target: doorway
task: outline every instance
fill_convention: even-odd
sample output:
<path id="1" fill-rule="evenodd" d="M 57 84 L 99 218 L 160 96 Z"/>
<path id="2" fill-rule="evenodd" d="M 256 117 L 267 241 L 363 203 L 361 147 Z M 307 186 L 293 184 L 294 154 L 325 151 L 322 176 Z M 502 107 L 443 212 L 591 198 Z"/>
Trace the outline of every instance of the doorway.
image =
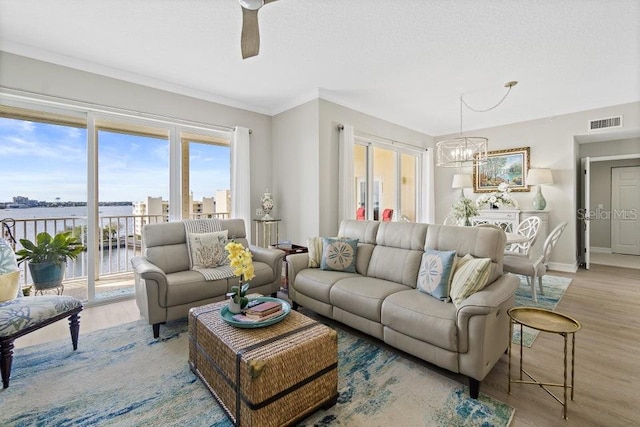
<path id="1" fill-rule="evenodd" d="M 640 153 L 628 155 L 592 157 L 585 157 L 585 190 L 583 212 L 586 218 L 585 237 L 586 248 L 585 265 L 587 269 L 591 263 L 640 269 Z"/>

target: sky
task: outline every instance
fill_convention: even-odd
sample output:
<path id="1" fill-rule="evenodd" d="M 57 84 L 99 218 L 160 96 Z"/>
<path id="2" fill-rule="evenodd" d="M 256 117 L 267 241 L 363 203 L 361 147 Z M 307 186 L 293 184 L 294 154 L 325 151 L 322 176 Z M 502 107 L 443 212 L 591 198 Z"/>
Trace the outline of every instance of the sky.
<path id="1" fill-rule="evenodd" d="M 0 118 L 0 202 L 10 202 L 14 196 L 24 196 L 34 200 L 45 201 L 87 201 L 87 168 L 86 129 L 4 118 Z M 147 196 L 168 198 L 169 188 L 169 147 L 168 140 L 103 131 L 99 131 L 98 138 L 99 154 L 99 201 L 143 201 Z M 190 188 L 196 200 L 215 195 L 216 190 L 230 189 L 230 163 L 228 147 L 190 143 Z"/>

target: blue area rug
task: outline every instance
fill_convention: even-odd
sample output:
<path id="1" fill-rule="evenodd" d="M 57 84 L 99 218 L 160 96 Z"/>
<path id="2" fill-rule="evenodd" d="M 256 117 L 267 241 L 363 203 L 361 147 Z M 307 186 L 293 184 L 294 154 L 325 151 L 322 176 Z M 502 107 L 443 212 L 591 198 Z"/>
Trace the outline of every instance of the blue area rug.
<path id="1" fill-rule="evenodd" d="M 573 279 L 556 276 L 546 275 L 543 278 L 543 287 L 544 293 L 541 295 L 537 282 L 537 302 L 533 301 L 531 295 L 531 287 L 527 283 L 525 276 L 520 276 L 520 285 L 516 293 L 516 297 L 515 306 L 536 307 L 554 311 Z M 523 345 L 530 348 L 535 339 L 539 335 L 539 331 L 527 327 L 523 327 Z M 512 342 L 516 344 L 520 344 L 520 326 L 514 326 Z"/>
<path id="2" fill-rule="evenodd" d="M 78 351 L 72 351 L 70 340 L 59 341 L 16 350 L 10 388 L 0 391 L 0 426 L 228 426 L 232 425 L 206 388 L 188 367 L 188 337 L 186 321 L 172 323 L 161 329 L 161 339 L 153 339 L 150 326 L 142 321 L 138 321 L 80 336 Z M 470 399 L 465 386 L 369 341 L 339 330 L 339 402 L 328 411 L 318 411 L 300 424 L 307 426 L 504 426 L 509 424 L 514 412 L 512 407 L 481 394 L 478 400 Z"/>

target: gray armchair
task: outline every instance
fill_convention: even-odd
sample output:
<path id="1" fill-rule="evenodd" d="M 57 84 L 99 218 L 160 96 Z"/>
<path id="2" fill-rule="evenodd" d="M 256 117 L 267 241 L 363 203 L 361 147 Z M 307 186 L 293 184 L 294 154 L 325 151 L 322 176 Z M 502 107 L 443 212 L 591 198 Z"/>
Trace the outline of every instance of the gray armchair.
<path id="1" fill-rule="evenodd" d="M 158 337 L 160 325 L 168 321 L 186 317 L 190 308 L 200 306 L 225 299 L 226 295 L 238 281 L 237 277 L 206 281 L 202 273 L 190 269 L 190 263 L 186 232 L 183 222 L 168 222 L 170 223 L 148 224 L 143 227 L 142 236 L 144 255 L 132 258 L 131 262 L 134 269 L 136 301 L 141 314 L 153 327 L 154 337 Z M 281 284 L 282 264 L 285 253 L 281 250 L 264 248 L 250 245 L 246 238 L 245 225 L 243 219 L 220 220 L 222 228 L 228 230 L 228 236 L 252 250 L 255 278 L 250 281 L 250 292 L 276 296 Z"/>

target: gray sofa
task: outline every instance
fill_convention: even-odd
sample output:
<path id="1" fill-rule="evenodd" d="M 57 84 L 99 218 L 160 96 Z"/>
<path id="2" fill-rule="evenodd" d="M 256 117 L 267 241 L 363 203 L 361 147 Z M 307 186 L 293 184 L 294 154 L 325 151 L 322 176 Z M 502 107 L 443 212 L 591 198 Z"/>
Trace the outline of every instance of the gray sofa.
<path id="1" fill-rule="evenodd" d="M 509 318 L 506 311 L 515 304 L 515 292 L 520 282 L 516 275 L 503 274 L 502 261 L 507 236 L 499 229 L 432 225 L 415 223 L 344 220 L 340 225 L 339 236 L 359 239 L 356 254 L 356 273 L 322 270 L 318 268 L 308 268 L 308 254 L 287 255 L 289 280 L 289 295 L 296 308 L 300 305 L 377 338 L 394 347 L 448 370 L 466 375 L 469 379 L 470 396 L 477 398 L 481 382 L 509 346 Z M 487 287 L 465 299 L 458 308 L 452 302 L 445 302 L 415 289 L 422 255 L 426 248 L 441 250 L 456 250 L 459 256 L 470 254 L 475 257 L 491 259 L 491 272 Z"/>
<path id="2" fill-rule="evenodd" d="M 141 314 L 153 327 L 154 337 L 158 338 L 160 324 L 173 320 L 186 317 L 190 308 L 222 300 L 231 287 L 238 284 L 238 277 L 233 277 L 226 279 L 206 281 L 200 272 L 191 270 L 185 228 L 183 222 L 167 222 L 169 223 L 148 224 L 143 227 L 142 236 L 144 255 L 131 260 L 134 269 L 136 301 Z M 250 281 L 250 292 L 276 296 L 281 284 L 282 263 L 285 253 L 279 250 L 250 246 L 246 238 L 245 224 L 242 219 L 219 220 L 223 230 L 228 230 L 228 236 L 251 250 L 256 277 Z"/>

